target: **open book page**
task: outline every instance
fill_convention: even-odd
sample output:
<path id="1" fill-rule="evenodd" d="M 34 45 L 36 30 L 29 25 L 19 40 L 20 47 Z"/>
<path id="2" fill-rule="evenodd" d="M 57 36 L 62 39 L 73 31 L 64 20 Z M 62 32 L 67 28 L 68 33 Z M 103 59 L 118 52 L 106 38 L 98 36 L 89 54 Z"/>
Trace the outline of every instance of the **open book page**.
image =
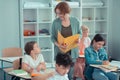
<path id="1" fill-rule="evenodd" d="M 11 71 L 12 74 L 20 76 L 21 75 L 27 75 L 29 74 L 25 71 L 21 69 L 17 70 L 15 70 Z"/>
<path id="2" fill-rule="evenodd" d="M 63 51 L 65 53 L 70 50 L 78 46 L 79 45 L 75 42 L 79 39 L 79 34 L 74 35 L 66 38 L 63 37 L 59 31 L 58 32 L 58 43 L 60 44 L 67 45 L 67 48 L 65 49 L 61 49 L 61 51 Z"/>
<path id="3" fill-rule="evenodd" d="M 99 68 L 104 71 L 106 72 L 115 71 L 119 68 L 117 66 L 109 65 L 89 65 L 93 67 Z"/>
<path id="4" fill-rule="evenodd" d="M 117 66 L 120 70 L 120 61 L 118 61 L 112 60 L 110 63 L 110 65 Z"/>
<path id="5" fill-rule="evenodd" d="M 115 71 L 119 68 L 117 66 L 109 65 L 101 65 L 100 67 L 103 71 L 107 72 L 114 71 Z"/>

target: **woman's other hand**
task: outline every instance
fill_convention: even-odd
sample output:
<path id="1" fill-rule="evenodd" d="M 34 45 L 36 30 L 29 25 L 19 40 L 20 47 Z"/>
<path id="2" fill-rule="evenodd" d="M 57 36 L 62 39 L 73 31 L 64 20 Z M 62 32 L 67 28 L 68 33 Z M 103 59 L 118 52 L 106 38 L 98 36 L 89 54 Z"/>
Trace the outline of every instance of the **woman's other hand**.
<path id="1" fill-rule="evenodd" d="M 65 43 L 61 44 L 60 43 L 58 47 L 62 49 L 66 49 L 67 48 L 67 44 Z"/>
<path id="2" fill-rule="evenodd" d="M 56 43 L 58 42 L 55 42 L 55 45 L 58 46 L 59 49 L 66 49 L 67 48 L 67 44 L 63 43 L 65 44 L 61 43 L 63 44 Z"/>

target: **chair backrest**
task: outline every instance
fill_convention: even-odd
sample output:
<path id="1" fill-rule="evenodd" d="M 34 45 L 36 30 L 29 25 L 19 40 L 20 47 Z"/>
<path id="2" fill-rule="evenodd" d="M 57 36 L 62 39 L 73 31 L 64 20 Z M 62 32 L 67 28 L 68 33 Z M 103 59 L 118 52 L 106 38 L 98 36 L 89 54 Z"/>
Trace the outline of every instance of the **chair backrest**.
<path id="1" fill-rule="evenodd" d="M 20 48 L 15 47 L 11 48 L 6 48 L 2 50 L 2 57 L 13 57 L 22 56 L 22 49 Z"/>

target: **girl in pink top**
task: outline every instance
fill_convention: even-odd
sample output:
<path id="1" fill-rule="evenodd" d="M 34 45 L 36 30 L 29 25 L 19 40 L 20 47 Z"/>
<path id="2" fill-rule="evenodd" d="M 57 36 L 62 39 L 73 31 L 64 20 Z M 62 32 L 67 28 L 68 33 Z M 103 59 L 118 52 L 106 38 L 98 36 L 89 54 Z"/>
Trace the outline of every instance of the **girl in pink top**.
<path id="1" fill-rule="evenodd" d="M 79 46 L 79 55 L 84 55 L 84 52 L 85 48 L 89 46 L 91 42 L 90 38 L 88 37 L 89 33 L 89 28 L 87 26 L 83 25 L 82 27 L 81 25 L 82 33 L 82 38 L 80 39 Z"/>
<path id="2" fill-rule="evenodd" d="M 84 52 L 85 48 L 89 46 L 91 42 L 90 38 L 88 36 L 89 32 L 89 28 L 87 26 L 83 25 L 82 27 L 81 25 L 82 33 L 82 37 L 79 41 L 79 58 L 77 58 L 74 66 L 74 80 L 76 80 L 76 78 L 82 78 L 82 80 L 86 80 L 84 78 L 83 72 L 85 64 L 85 60 L 83 56 L 84 56 Z"/>

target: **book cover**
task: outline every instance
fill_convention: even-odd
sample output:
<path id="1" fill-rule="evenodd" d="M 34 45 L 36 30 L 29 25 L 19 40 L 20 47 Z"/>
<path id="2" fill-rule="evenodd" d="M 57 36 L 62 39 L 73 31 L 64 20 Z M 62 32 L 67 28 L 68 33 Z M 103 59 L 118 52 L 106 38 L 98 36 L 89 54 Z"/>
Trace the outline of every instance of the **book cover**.
<path id="1" fill-rule="evenodd" d="M 66 49 L 62 49 L 62 47 L 60 50 L 65 53 L 72 49 L 79 46 L 78 45 L 77 43 L 76 43 L 79 38 L 80 35 L 78 34 L 76 34 L 72 36 L 64 38 L 58 30 L 58 44 L 67 45 L 67 48 Z"/>

